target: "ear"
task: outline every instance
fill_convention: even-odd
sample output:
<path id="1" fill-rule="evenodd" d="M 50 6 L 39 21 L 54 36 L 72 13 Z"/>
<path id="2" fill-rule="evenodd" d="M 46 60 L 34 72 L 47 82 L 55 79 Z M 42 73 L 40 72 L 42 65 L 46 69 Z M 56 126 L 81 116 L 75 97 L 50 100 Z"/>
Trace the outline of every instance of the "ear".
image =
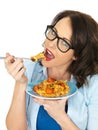
<path id="1" fill-rule="evenodd" d="M 73 56 L 72 60 L 73 59 L 75 62 L 77 59 L 77 57 Z"/>

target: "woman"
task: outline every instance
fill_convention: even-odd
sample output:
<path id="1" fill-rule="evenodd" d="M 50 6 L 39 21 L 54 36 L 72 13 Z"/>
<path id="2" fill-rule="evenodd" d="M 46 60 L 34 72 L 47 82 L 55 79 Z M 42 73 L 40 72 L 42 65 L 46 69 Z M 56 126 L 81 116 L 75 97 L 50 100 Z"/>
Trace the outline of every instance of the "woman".
<path id="1" fill-rule="evenodd" d="M 45 33 L 46 38 L 43 45 L 44 47 L 44 51 L 45 59 L 41 60 L 41 65 L 39 61 L 37 63 L 27 60 L 24 63 L 22 59 L 16 59 L 8 53 L 6 54 L 5 65 L 8 72 L 14 77 L 15 81 L 15 87 L 12 102 L 9 111 L 7 115 L 6 122 L 8 130 L 28 130 L 26 129 L 33 130 L 94 130 L 98 129 L 98 122 L 97 124 L 98 118 L 98 26 L 96 21 L 90 16 L 86 14 L 76 11 L 68 10 L 59 13 L 53 20 L 52 24 L 47 27 Z M 32 82 L 39 79 L 43 80 L 49 77 L 54 78 L 58 80 L 60 79 L 67 80 L 77 85 L 78 91 L 75 95 L 67 99 L 57 100 L 47 100 L 34 98 L 25 93 L 25 91 L 28 82 Z"/>

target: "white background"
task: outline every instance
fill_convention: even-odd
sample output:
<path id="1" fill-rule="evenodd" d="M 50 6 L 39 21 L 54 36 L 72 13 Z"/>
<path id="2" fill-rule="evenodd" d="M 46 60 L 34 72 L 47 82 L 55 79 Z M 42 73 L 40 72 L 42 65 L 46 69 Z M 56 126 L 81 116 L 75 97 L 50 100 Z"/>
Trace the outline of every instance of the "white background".
<path id="1" fill-rule="evenodd" d="M 15 56 L 25 57 L 29 57 L 32 55 L 36 54 L 41 51 L 42 51 L 42 47 L 41 44 L 43 43 L 44 39 L 44 32 L 47 24 L 50 24 L 53 18 L 58 12 L 66 9 L 77 10 L 90 14 L 94 19 L 98 21 L 98 14 L 97 16 L 98 9 L 97 4 L 97 0 L 34 0 L 0 0 L 0 56 L 5 56 L 5 52 L 9 52 Z M 0 59 L 0 130 L 6 130 L 5 122 L 5 118 L 8 111 L 10 105 L 13 92 L 14 85 L 14 81 L 12 77 L 6 72 L 4 65 L 4 61 Z"/>

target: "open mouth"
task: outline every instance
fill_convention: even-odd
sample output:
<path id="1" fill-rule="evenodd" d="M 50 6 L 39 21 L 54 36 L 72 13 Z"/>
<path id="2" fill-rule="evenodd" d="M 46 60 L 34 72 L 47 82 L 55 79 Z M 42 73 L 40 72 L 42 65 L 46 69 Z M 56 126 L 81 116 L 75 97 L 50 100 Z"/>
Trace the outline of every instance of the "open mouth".
<path id="1" fill-rule="evenodd" d="M 47 49 L 45 50 L 45 54 L 44 54 L 47 61 L 49 61 L 55 58 L 55 57 L 51 51 Z"/>

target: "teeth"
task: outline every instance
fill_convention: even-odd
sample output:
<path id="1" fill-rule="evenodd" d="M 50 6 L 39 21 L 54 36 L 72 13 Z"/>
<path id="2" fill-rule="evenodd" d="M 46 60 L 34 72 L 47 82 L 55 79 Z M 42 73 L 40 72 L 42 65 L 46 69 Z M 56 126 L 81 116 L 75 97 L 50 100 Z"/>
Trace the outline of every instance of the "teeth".
<path id="1" fill-rule="evenodd" d="M 47 50 L 48 54 L 51 55 L 52 55 L 50 51 Z"/>
<path id="2" fill-rule="evenodd" d="M 51 59 L 55 58 L 54 57 L 53 53 L 47 49 L 46 48 L 46 52 L 45 55 L 46 53 L 46 58 Z"/>

